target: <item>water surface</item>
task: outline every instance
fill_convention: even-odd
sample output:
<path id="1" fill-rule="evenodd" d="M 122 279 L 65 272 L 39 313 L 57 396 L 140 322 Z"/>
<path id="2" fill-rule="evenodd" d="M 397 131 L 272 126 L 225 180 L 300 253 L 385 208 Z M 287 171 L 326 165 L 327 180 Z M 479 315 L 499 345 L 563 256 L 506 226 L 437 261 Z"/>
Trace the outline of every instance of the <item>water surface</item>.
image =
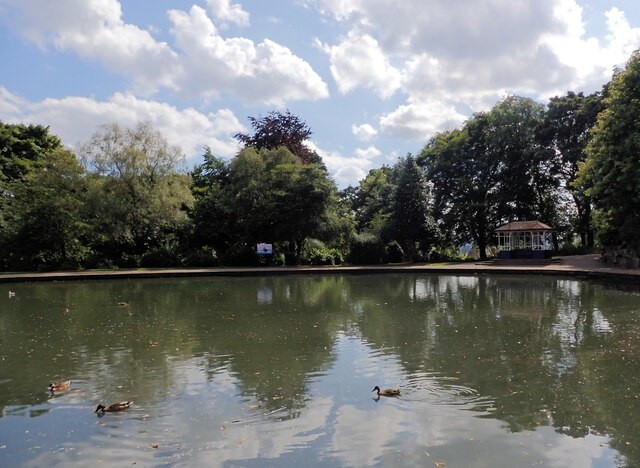
<path id="1" fill-rule="evenodd" d="M 585 467 L 640 466 L 640 289 L 559 278 L 504 276 L 450 276 L 419 274 L 127 280 L 4 285 L 0 300 L 0 466 L 154 466 L 287 467 L 432 466 L 465 467 L 530 466 Z M 93 412 L 97 404 L 122 400 L 134 400 L 131 410 L 99 416 Z M 402 388 L 401 397 L 374 399 L 373 386 Z M 72 379 L 71 390 L 52 396 L 47 390 L 48 383 Z"/>

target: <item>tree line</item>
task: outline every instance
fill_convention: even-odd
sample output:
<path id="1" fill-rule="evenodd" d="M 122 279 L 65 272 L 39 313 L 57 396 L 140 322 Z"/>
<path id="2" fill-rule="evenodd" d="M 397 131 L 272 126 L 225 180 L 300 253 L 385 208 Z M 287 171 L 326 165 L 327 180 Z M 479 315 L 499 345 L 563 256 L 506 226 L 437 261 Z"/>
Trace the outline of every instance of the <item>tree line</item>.
<path id="1" fill-rule="evenodd" d="M 556 228 L 555 247 L 567 249 L 611 245 L 640 249 L 640 52 L 636 51 L 600 91 L 588 95 L 572 92 L 553 98 L 545 105 L 524 97 L 508 96 L 486 112 L 475 113 L 462 127 L 435 134 L 417 155 L 408 154 L 393 165 L 374 169 L 354 187 L 338 190 L 318 154 L 305 143 L 313 133 L 304 121 L 289 112 L 273 111 L 265 116 L 249 117 L 253 133 L 235 135 L 242 148 L 230 162 L 217 156 L 205 147 L 202 162 L 187 171 L 180 148 L 172 146 L 147 122 L 128 129 L 115 124 L 103 126 L 74 153 L 44 126 L 0 123 L 0 268 L 5 271 L 71 268 L 158 267 L 311 263 L 315 264 L 370 263 L 456 259 L 461 245 L 474 245 L 481 259 L 491 255 L 495 228 L 509 221 L 537 219 Z M 268 258 L 256 254 L 257 242 L 273 243 L 275 253 Z"/>

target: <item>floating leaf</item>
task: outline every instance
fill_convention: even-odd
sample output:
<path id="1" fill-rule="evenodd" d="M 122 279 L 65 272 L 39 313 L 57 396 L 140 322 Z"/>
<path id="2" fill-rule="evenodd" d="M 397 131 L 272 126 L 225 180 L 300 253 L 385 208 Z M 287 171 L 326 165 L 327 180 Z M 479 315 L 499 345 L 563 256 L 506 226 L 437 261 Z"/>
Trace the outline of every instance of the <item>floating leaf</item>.
<path id="1" fill-rule="evenodd" d="M 150 449 L 151 448 L 154 448 L 155 449 L 159 447 L 159 444 L 149 444 Z"/>

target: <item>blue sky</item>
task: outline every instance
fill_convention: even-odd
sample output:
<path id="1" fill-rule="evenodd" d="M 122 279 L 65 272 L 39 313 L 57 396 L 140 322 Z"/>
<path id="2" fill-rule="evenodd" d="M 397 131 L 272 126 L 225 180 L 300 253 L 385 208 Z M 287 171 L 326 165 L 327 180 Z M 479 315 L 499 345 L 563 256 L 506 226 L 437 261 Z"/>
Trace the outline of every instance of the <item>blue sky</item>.
<path id="1" fill-rule="evenodd" d="M 233 134 L 248 131 L 248 117 L 288 109 L 308 123 L 314 133 L 310 143 L 318 151 L 339 186 L 356 185 L 371 168 L 394 163 L 399 156 L 418 153 L 433 133 L 458 126 L 474 112 L 488 110 L 507 94 L 527 95 L 543 103 L 569 90 L 593 92 L 610 79 L 613 67 L 622 65 L 640 44 L 640 4 L 635 0 L 401 0 L 249 0 L 0 0 L 0 120 L 4 122 L 47 125 L 71 149 L 88 140 L 100 125 L 116 122 L 125 127 L 149 120 L 170 142 L 183 148 L 187 169 L 202 161 L 203 147 L 208 144 L 216 155 L 231 159 L 238 150 Z"/>

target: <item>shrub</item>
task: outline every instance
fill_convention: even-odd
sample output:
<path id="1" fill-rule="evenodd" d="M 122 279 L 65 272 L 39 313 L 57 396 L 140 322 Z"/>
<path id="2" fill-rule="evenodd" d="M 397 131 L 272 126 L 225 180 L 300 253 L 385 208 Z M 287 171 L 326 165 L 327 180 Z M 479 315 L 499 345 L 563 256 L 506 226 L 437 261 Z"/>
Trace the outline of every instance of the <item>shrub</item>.
<path id="1" fill-rule="evenodd" d="M 302 256 L 302 263 L 313 265 L 334 265 L 341 264 L 343 261 L 342 253 L 337 249 L 330 249 L 326 247 L 324 243 L 316 239 L 307 239 L 303 247 Z"/>
<path id="2" fill-rule="evenodd" d="M 191 252 L 185 257 L 184 263 L 186 266 L 197 267 L 214 267 L 219 265 L 219 261 L 216 254 L 215 250 L 206 248 L 206 247 L 200 250 Z"/>
<path id="3" fill-rule="evenodd" d="M 255 244 L 248 244 L 244 242 L 239 242 L 229 247 L 221 256 L 220 261 L 221 264 L 229 266 L 258 266 L 260 262 L 258 254 L 256 253 Z"/>
<path id="4" fill-rule="evenodd" d="M 354 264 L 378 264 L 383 263 L 385 255 L 385 250 L 382 241 L 375 235 L 365 233 L 355 236 L 351 244 L 351 248 L 348 257 L 349 263 Z"/>
<path id="5" fill-rule="evenodd" d="M 178 267 L 182 265 L 180 257 L 173 251 L 161 246 L 150 251 L 142 255 L 140 263 L 141 267 L 149 268 Z"/>
<path id="6" fill-rule="evenodd" d="M 398 242 L 394 240 L 389 243 L 385 246 L 385 250 L 387 261 L 391 263 L 399 263 L 404 262 L 405 258 L 404 252 L 401 246 Z"/>

